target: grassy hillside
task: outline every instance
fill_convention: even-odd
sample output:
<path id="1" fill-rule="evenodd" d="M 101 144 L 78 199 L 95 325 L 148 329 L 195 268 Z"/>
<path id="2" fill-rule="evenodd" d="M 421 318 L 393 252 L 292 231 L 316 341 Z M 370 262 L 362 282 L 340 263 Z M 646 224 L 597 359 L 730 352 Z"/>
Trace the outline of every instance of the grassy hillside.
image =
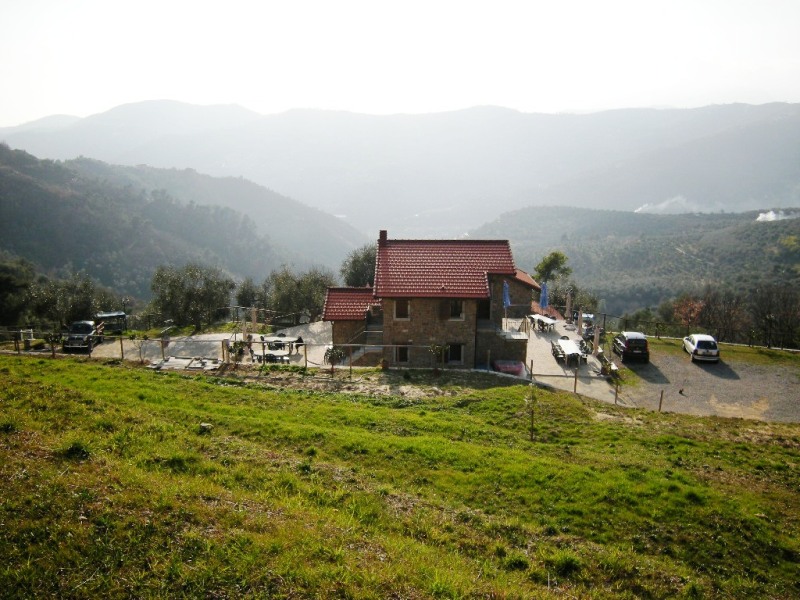
<path id="1" fill-rule="evenodd" d="M 345 376 L 327 392 L 274 387 L 267 372 L 250 386 L 233 379 L 158 373 L 115 363 L 102 364 L 80 359 L 45 360 L 1 356 L 0 367 L 0 588 L 12 596 L 97 597 L 101 596 L 454 598 L 475 597 L 797 597 L 800 555 L 799 426 L 629 411 L 563 394 L 535 391 L 533 429 L 526 408 L 529 388 L 509 380 L 446 373 L 435 380 L 420 372 L 409 382 L 395 373 L 362 372 L 358 378 L 388 384 L 395 394 L 348 394 Z"/>
<path id="2" fill-rule="evenodd" d="M 501 237 L 510 239 L 517 266 L 531 270 L 550 250 L 559 249 L 567 255 L 576 281 L 605 300 L 608 313 L 617 314 L 657 304 L 682 292 L 701 289 L 705 284 L 749 290 L 765 284 L 800 286 L 800 218 L 768 222 L 757 222 L 758 212 L 740 213 L 662 215 L 552 207 L 535 207 L 508 213 L 472 233 L 475 237 L 488 238 Z"/>

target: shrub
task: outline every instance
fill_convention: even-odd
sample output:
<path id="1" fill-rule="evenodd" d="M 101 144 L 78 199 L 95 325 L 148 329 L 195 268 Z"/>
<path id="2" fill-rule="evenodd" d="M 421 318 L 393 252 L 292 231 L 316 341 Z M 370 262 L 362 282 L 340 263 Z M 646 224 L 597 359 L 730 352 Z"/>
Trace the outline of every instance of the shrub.
<path id="1" fill-rule="evenodd" d="M 553 568 L 557 575 L 564 577 L 568 577 L 573 574 L 578 572 L 582 566 L 579 557 L 569 550 L 562 549 L 553 554 L 549 561 L 547 561 Z"/>
<path id="2" fill-rule="evenodd" d="M 83 461 L 88 459 L 91 454 L 87 445 L 80 441 L 74 441 L 67 446 L 59 451 L 58 453 L 62 458 L 70 460 Z"/>

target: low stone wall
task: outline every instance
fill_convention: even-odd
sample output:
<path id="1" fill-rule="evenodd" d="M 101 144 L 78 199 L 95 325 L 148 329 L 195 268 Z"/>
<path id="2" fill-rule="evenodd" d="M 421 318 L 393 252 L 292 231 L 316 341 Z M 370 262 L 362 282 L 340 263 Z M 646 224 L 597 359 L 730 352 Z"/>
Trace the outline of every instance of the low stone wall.
<path id="1" fill-rule="evenodd" d="M 487 365 L 487 361 L 502 360 L 517 361 L 526 363 L 527 353 L 528 339 L 507 339 L 503 337 L 495 332 L 478 333 L 476 360 L 478 365 Z"/>

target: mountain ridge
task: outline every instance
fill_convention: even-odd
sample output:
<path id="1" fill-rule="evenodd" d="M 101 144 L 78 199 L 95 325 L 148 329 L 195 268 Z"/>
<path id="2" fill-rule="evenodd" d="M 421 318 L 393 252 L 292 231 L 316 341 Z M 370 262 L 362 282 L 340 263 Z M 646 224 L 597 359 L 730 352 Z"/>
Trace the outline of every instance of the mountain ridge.
<path id="1" fill-rule="evenodd" d="M 557 204 L 631 210 L 647 205 L 669 209 L 669 199 L 684 198 L 679 210 L 720 209 L 739 211 L 775 206 L 800 206 L 800 160 L 795 162 L 795 148 L 800 148 L 800 104 L 719 105 L 693 109 L 622 109 L 581 115 L 525 113 L 501 107 L 481 107 L 424 115 L 364 115 L 350 112 L 301 109 L 263 116 L 237 106 L 209 107 L 154 102 L 126 105 L 129 122 L 146 123 L 147 127 L 113 129 L 107 121 L 122 114 L 112 110 L 55 131 L 0 129 L 0 139 L 42 157 L 65 160 L 80 155 L 120 164 L 196 170 L 214 176 L 240 176 L 344 219 L 370 238 L 377 229 L 389 228 L 406 237 L 454 237 L 477 227 L 501 213 L 533 205 Z M 163 108 L 166 114 L 184 114 L 164 130 L 154 125 L 166 120 L 158 115 Z"/>

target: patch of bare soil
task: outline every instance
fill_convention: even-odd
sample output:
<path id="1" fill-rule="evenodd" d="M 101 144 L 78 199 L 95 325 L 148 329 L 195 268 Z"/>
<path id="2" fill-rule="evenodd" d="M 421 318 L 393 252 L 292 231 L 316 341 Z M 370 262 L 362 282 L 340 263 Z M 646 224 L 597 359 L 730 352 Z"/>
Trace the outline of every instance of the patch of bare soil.
<path id="1" fill-rule="evenodd" d="M 413 371 L 389 370 L 380 372 L 372 371 L 354 371 L 351 378 L 348 369 L 336 369 L 333 375 L 327 370 L 320 370 L 307 375 L 291 370 L 276 370 L 265 372 L 239 365 L 236 369 L 228 367 L 217 375 L 234 376 L 246 382 L 288 389 L 307 390 L 405 398 L 410 400 L 434 397 L 453 396 L 462 393 L 466 390 L 520 384 L 520 379 L 508 378 L 495 375 L 456 370 L 447 370 L 435 375 L 432 371 Z"/>

